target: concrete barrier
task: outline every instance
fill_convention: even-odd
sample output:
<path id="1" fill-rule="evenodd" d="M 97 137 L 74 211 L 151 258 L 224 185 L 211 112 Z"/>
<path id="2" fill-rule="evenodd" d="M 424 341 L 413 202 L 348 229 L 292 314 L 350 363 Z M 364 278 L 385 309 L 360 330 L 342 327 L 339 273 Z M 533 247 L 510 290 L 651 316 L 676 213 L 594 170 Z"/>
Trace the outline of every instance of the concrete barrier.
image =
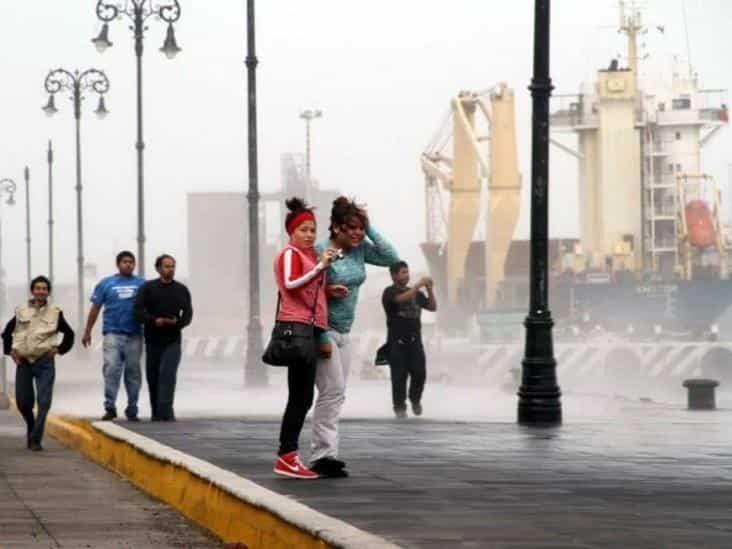
<path id="1" fill-rule="evenodd" d="M 91 460 L 119 474 L 147 493 L 173 507 L 194 522 L 207 529 L 227 544 L 242 544 L 249 549 L 304 548 L 330 548 L 369 549 L 398 547 L 389 541 L 360 530 L 344 522 L 325 515 L 286 497 L 266 489 L 236 474 L 176 450 L 110 422 L 89 422 L 70 418 L 49 417 L 47 430 L 49 434 L 65 445 L 78 451 Z"/>

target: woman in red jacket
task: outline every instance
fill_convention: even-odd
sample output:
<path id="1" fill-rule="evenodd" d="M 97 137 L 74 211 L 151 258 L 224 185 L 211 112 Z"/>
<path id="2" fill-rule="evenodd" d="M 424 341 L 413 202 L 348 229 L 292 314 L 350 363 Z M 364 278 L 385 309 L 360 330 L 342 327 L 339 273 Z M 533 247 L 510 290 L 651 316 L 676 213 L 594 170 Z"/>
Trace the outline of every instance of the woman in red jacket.
<path id="1" fill-rule="evenodd" d="M 337 250 L 329 248 L 318 258 L 314 247 L 316 236 L 316 224 L 313 212 L 300 198 L 291 198 L 285 202 L 289 212 L 285 220 L 285 227 L 290 237 L 290 243 L 278 254 L 274 264 L 275 278 L 279 290 L 280 302 L 277 315 L 277 322 L 292 324 L 292 330 L 300 328 L 309 331 L 310 323 L 314 325 L 315 342 L 327 328 L 327 304 L 323 279 L 325 270 L 337 255 Z M 277 475 L 305 479 L 315 479 L 319 476 L 303 465 L 298 456 L 298 440 L 306 416 L 313 403 L 316 366 L 315 356 L 311 362 L 288 365 L 288 399 L 281 426 L 278 456 L 273 470 Z"/>

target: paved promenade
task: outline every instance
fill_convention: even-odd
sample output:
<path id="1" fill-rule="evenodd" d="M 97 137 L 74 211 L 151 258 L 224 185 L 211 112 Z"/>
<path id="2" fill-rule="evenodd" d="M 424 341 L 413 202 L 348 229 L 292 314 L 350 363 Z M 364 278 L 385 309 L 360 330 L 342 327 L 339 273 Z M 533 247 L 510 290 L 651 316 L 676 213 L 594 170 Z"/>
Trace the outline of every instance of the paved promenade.
<path id="1" fill-rule="evenodd" d="M 122 479 L 90 462 L 76 452 L 62 447 L 48 437 L 44 442 L 45 452 L 31 452 L 25 448 L 25 426 L 13 411 L 0 411 L 0 549 L 43 548 L 116 548 L 139 549 L 156 548 L 199 549 L 221 547 L 220 543 L 184 519 L 175 511 L 143 494 Z"/>
<path id="2" fill-rule="evenodd" d="M 628 402 L 605 422 L 582 422 L 582 417 L 572 417 L 559 429 L 531 430 L 507 422 L 477 423 L 421 420 L 355 419 L 343 421 L 342 455 L 353 475 L 348 479 L 297 481 L 276 478 L 271 472 L 278 424 L 275 418 L 215 419 L 184 419 L 174 424 L 143 423 L 132 426 L 136 432 L 237 473 L 265 487 L 295 499 L 319 511 L 407 547 L 434 548 L 470 547 L 491 548 L 732 548 L 732 410 L 691 414 L 680 407 Z"/>

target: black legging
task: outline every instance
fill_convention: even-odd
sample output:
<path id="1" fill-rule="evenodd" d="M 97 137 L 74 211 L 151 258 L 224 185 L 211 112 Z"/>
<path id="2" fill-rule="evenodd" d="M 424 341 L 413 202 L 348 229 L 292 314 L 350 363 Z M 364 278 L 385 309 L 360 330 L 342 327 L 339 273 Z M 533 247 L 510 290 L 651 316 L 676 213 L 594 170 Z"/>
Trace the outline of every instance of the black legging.
<path id="1" fill-rule="evenodd" d="M 280 437 L 280 444 L 278 455 L 283 455 L 298 449 L 298 441 L 307 413 L 313 404 L 316 368 L 317 361 L 310 363 L 301 363 L 288 366 L 288 399 L 281 426 Z"/>

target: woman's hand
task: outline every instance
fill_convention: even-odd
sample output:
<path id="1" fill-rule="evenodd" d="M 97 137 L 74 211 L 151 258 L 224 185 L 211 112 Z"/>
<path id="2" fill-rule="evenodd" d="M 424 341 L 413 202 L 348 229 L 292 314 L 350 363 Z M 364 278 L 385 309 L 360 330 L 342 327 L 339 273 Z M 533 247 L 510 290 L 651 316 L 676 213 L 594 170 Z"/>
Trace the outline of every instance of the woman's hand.
<path id="1" fill-rule="evenodd" d="M 337 258 L 338 254 L 338 250 L 335 248 L 327 248 L 321 255 L 320 260 L 324 265 L 328 266 Z"/>
<path id="2" fill-rule="evenodd" d="M 329 359 L 332 355 L 332 344 L 329 342 L 325 343 L 320 343 L 318 347 L 318 354 L 319 358 L 324 359 Z"/>
<path id="3" fill-rule="evenodd" d="M 326 285 L 326 293 L 327 297 L 342 298 L 347 297 L 350 293 L 347 287 L 343 285 Z"/>

